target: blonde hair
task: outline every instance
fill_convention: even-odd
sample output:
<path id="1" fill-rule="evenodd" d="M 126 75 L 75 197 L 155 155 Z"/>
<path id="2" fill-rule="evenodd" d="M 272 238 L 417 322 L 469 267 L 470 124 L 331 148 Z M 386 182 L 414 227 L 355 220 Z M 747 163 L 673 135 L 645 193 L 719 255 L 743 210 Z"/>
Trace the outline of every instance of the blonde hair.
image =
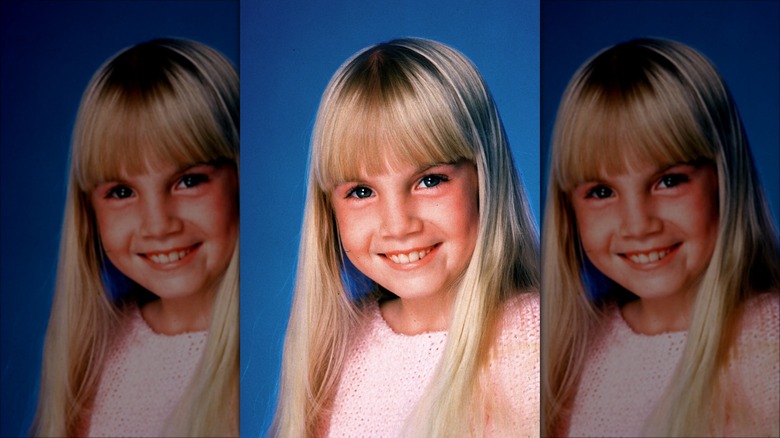
<path id="1" fill-rule="evenodd" d="M 73 436 L 85 432 L 84 428 L 116 326 L 126 302 L 144 299 L 141 295 L 132 295 L 124 300 L 112 299 L 113 288 L 107 270 L 113 268 L 103 254 L 89 193 L 99 182 L 118 178 L 123 171 L 131 173 L 163 163 L 229 162 L 238 169 L 239 149 L 239 79 L 232 65 L 217 51 L 196 42 L 174 39 L 159 39 L 136 45 L 121 52 L 104 64 L 93 77 L 82 98 L 73 134 L 68 187 L 53 305 L 46 337 L 38 407 L 32 433 L 41 436 Z M 171 417 L 165 433 L 173 435 L 208 436 L 238 435 L 238 248 L 238 243 L 216 293 L 207 343 L 194 377 Z"/>
<path id="2" fill-rule="evenodd" d="M 543 435 L 556 435 L 564 432 L 590 343 L 606 307 L 630 298 L 630 293 L 613 284 L 598 300 L 586 282 L 590 269 L 582 252 L 571 201 L 571 192 L 578 183 L 596 178 L 601 173 L 617 172 L 635 163 L 668 164 L 703 161 L 715 164 L 719 187 L 719 227 L 715 249 L 700 284 L 688 330 L 687 343 L 675 375 L 658 408 L 646 425 L 651 436 L 684 436 L 723 435 L 727 411 L 734 420 L 745 414 L 728 405 L 723 381 L 741 302 L 760 291 L 777 291 L 780 284 L 778 261 L 778 241 L 750 152 L 747 137 L 732 97 L 712 64 L 695 50 L 676 42 L 656 39 L 638 39 L 611 47 L 593 57 L 577 71 L 564 93 L 554 128 L 543 237 L 542 381 L 543 399 Z M 779 433 L 775 431 L 738 431 L 745 434 Z"/>
<path id="3" fill-rule="evenodd" d="M 493 342 L 493 334 L 502 303 L 522 290 L 539 288 L 538 238 L 522 186 L 515 170 L 503 126 L 488 88 L 472 63 L 454 49 L 433 41 L 421 39 L 399 39 L 366 48 L 345 62 L 333 76 L 322 98 L 312 139 L 308 186 L 294 298 L 285 343 L 279 399 L 272 434 L 287 437 L 314 436 L 326 421 L 349 350 L 351 336 L 367 301 L 375 298 L 379 287 L 371 283 L 374 294 L 353 296 L 354 286 L 346 270 L 329 194 L 335 182 L 357 177 L 361 172 L 377 172 L 404 163 L 454 162 L 463 158 L 472 162 L 477 168 L 479 191 L 479 231 L 474 252 L 458 289 L 449 330 L 448 341 L 443 357 L 409 427 L 411 434 L 423 436 L 452 436 L 481 434 L 480 426 L 492 412 L 486 405 L 489 397 L 481 393 L 480 376 L 486 373 L 487 361 Z"/>

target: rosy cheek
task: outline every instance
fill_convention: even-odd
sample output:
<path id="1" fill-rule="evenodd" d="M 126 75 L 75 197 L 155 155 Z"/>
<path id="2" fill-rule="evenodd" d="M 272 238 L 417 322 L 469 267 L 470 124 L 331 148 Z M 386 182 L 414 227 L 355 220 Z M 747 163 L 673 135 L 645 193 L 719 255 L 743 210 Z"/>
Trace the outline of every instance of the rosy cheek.
<path id="1" fill-rule="evenodd" d="M 598 237 L 601 233 L 601 224 L 594 220 L 594 215 L 585 212 L 581 212 L 577 217 L 577 229 L 580 240 L 584 250 L 589 251 L 594 247 L 596 242 L 599 240 Z"/>

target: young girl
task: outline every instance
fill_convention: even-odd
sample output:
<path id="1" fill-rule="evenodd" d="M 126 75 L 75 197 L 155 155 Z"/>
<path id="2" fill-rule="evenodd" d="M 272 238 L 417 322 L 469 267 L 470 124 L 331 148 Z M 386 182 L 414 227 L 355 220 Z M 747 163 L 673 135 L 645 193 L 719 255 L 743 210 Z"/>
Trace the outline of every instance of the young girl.
<path id="1" fill-rule="evenodd" d="M 238 209 L 239 79 L 232 65 L 215 50 L 189 40 L 159 39 L 137 45 L 117 54 L 96 73 L 84 94 L 74 129 L 69 181 L 54 302 L 45 345 L 39 405 L 33 433 L 42 436 L 203 436 L 238 435 Z"/>
<path id="2" fill-rule="evenodd" d="M 585 64 L 575 75 L 564 94 L 555 125 L 545 223 L 543 273 L 544 314 L 543 433 L 553 436 L 709 436 L 713 435 L 764 436 L 780 434 L 780 351 L 778 242 L 754 166 L 745 133 L 734 102 L 714 67 L 697 51 L 676 42 L 642 38 L 608 48 Z"/>
<path id="3" fill-rule="evenodd" d="M 283 437 L 360 435 L 383 436 L 538 435 L 538 252 L 537 235 L 496 107 L 478 71 L 462 54 L 440 43 L 421 39 L 400 39 L 367 48 L 348 60 L 335 74 L 323 95 L 313 135 L 308 189 L 293 306 L 286 339 L 278 409 L 272 433 Z"/>

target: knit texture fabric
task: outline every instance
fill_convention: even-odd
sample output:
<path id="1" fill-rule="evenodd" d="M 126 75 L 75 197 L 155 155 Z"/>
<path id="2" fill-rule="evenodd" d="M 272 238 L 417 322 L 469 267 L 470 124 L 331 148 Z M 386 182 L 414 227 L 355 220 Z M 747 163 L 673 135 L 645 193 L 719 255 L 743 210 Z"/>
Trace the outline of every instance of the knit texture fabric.
<path id="1" fill-rule="evenodd" d="M 167 418 L 171 413 L 192 378 L 206 342 L 207 332 L 193 332 L 170 336 L 156 333 L 148 326 L 137 307 L 128 310 L 128 314 L 109 352 L 94 401 L 88 436 L 118 436 L 151 437 L 160 436 Z"/>
<path id="2" fill-rule="evenodd" d="M 447 339 L 447 331 L 425 333 L 411 336 L 395 333 L 383 319 L 378 305 L 372 305 L 360 333 L 352 347 L 333 403 L 328 435 L 333 437 L 364 436 L 396 437 L 403 435 L 405 423 L 429 384 L 444 350 Z M 505 400 L 511 408 L 509 421 L 516 436 L 539 436 L 539 297 L 535 294 L 522 294 L 506 304 L 499 326 L 495 347 L 491 356 L 488 394 L 494 395 L 494 400 Z"/>
<path id="3" fill-rule="evenodd" d="M 622 437 L 641 436 L 645 423 L 668 386 L 685 347 L 688 332 L 675 332 L 649 336 L 636 333 L 630 328 L 616 306 L 610 313 L 584 367 L 579 387 L 573 405 L 568 436 L 607 436 Z M 780 416 L 780 300 L 778 294 L 765 294 L 749 300 L 739 324 L 736 345 L 730 357 L 728 395 L 744 407 L 746 402 L 752 415 L 749 430 L 777 433 Z M 730 434 L 743 437 L 746 431 L 726 430 Z"/>

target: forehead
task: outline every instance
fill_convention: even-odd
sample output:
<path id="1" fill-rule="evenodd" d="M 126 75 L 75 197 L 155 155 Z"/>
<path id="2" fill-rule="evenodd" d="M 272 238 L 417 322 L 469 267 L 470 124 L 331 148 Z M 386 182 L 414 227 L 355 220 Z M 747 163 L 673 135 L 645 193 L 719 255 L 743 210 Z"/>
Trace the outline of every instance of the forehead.
<path id="1" fill-rule="evenodd" d="M 183 163 L 167 160 L 160 161 L 154 160 L 146 160 L 133 166 L 119 164 L 113 171 L 104 173 L 105 181 L 97 181 L 101 182 L 139 178 L 166 178 L 180 174 L 194 167 L 205 164 L 197 162 L 191 163 Z"/>
<path id="2" fill-rule="evenodd" d="M 396 160 L 385 160 L 383 166 L 375 166 L 367 167 L 365 166 L 357 167 L 354 175 L 345 175 L 345 179 L 338 180 L 334 180 L 334 184 L 338 185 L 347 182 L 361 181 L 368 180 L 375 178 L 388 178 L 386 177 L 408 178 L 415 177 L 428 171 L 438 166 L 454 165 L 458 162 L 441 162 L 437 161 L 427 162 L 414 162 L 401 159 Z"/>
<path id="3" fill-rule="evenodd" d="M 715 159 L 711 147 L 704 136 L 689 127 L 671 126 L 648 117 L 631 117 L 636 114 L 617 114 L 613 110 L 608 113 L 595 109 L 575 114 L 559 135 L 553 150 L 553 171 L 559 185 L 566 191 L 583 182 L 595 180 L 608 175 L 615 175 L 652 169 L 657 170 L 669 167 L 676 164 Z"/>
<path id="4" fill-rule="evenodd" d="M 442 141 L 442 136 L 430 128 L 424 129 L 411 129 L 407 126 L 390 124 L 386 120 L 379 123 L 365 123 L 351 129 L 340 129 L 320 144 L 315 153 L 313 164 L 319 184 L 326 192 L 336 184 L 345 181 L 353 181 L 373 175 L 383 175 L 404 172 L 412 172 L 429 167 L 436 163 L 452 163 L 464 158 L 471 159 L 471 152 L 460 137 L 448 132 L 448 141 Z"/>

